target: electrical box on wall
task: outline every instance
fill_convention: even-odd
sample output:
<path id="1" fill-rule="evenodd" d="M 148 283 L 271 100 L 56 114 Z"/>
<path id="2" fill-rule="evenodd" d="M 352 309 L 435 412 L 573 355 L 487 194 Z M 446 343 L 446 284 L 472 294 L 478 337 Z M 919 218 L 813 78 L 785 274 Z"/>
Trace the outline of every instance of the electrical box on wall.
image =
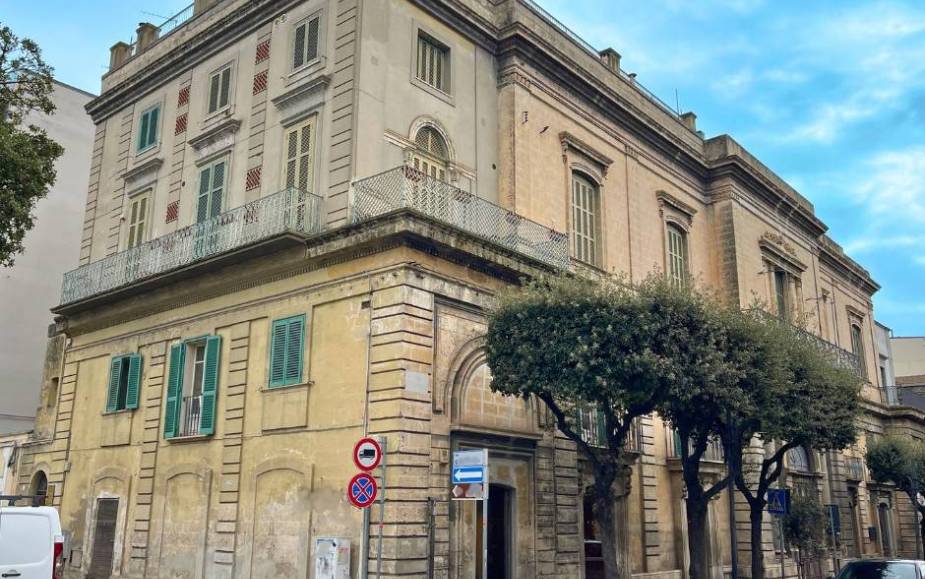
<path id="1" fill-rule="evenodd" d="M 329 537 L 320 537 L 315 540 L 314 558 L 315 566 L 315 579 L 351 579 L 350 571 L 351 544 L 349 539 Z"/>

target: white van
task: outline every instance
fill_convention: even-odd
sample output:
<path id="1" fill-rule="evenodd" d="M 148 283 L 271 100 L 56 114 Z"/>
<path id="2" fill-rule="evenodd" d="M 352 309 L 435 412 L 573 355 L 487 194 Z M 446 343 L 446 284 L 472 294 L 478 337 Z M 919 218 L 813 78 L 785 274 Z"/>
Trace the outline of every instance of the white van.
<path id="1" fill-rule="evenodd" d="M 40 507 L 0 507 L 0 579 L 62 579 L 64 568 L 64 538 L 57 509 L 41 505 Z"/>

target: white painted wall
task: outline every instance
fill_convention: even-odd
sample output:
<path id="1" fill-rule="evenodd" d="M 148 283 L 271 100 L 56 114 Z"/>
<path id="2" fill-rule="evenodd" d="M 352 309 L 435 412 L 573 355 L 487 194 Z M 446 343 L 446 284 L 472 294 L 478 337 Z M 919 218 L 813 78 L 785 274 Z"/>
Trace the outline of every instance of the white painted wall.
<path id="1" fill-rule="evenodd" d="M 56 82 L 53 99 L 58 109 L 53 116 L 35 115 L 25 120 L 42 128 L 64 148 L 65 152 L 56 164 L 57 180 L 46 198 L 38 202 L 35 212 L 35 227 L 24 237 L 25 252 L 17 257 L 14 266 L 0 270 L 0 393 L 0 414 L 27 417 L 34 416 L 40 393 L 48 325 L 54 321 L 49 309 L 58 303 L 63 273 L 77 266 L 94 131 L 94 126 L 83 108 L 93 95 Z M 0 421 L 0 433 L 25 430 L 22 420 Z"/>

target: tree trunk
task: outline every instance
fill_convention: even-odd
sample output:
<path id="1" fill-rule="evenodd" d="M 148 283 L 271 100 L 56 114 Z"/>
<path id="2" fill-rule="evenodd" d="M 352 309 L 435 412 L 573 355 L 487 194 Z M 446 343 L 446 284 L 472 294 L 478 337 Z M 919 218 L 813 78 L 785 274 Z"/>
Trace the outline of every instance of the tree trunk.
<path id="1" fill-rule="evenodd" d="M 614 498 L 611 493 L 596 489 L 593 505 L 595 519 L 598 525 L 604 564 L 604 574 L 606 579 L 628 579 L 629 575 L 628 569 L 624 565 L 621 557 L 617 555 L 618 542 L 614 502 Z"/>
<path id="2" fill-rule="evenodd" d="M 687 521 L 690 565 L 689 572 L 689 579 L 710 579 L 709 534 L 707 528 L 708 502 L 696 491 L 692 492 L 689 487 L 687 502 Z"/>
<path id="3" fill-rule="evenodd" d="M 754 503 L 750 503 L 750 530 L 751 552 L 751 579 L 764 579 L 765 573 L 764 562 L 763 539 L 763 523 L 764 505 L 762 500 Z"/>

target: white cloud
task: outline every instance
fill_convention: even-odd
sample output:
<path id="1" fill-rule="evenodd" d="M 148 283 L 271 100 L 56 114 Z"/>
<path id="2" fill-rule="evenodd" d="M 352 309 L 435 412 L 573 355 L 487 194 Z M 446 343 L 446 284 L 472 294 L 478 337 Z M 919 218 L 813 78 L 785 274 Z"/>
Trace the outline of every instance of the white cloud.
<path id="1" fill-rule="evenodd" d="M 875 216 L 886 221 L 882 224 L 895 230 L 904 225 L 912 225 L 925 228 L 925 146 L 903 150 L 889 151 L 877 154 L 866 163 L 869 170 L 868 176 L 859 182 L 854 191 L 857 199 Z"/>
<path id="2" fill-rule="evenodd" d="M 901 235 L 895 236 L 875 235 L 854 238 L 844 245 L 844 250 L 850 254 L 860 254 L 877 250 L 886 249 L 895 249 L 925 246 L 925 235 Z M 925 255 L 917 259 L 925 260 Z"/>

